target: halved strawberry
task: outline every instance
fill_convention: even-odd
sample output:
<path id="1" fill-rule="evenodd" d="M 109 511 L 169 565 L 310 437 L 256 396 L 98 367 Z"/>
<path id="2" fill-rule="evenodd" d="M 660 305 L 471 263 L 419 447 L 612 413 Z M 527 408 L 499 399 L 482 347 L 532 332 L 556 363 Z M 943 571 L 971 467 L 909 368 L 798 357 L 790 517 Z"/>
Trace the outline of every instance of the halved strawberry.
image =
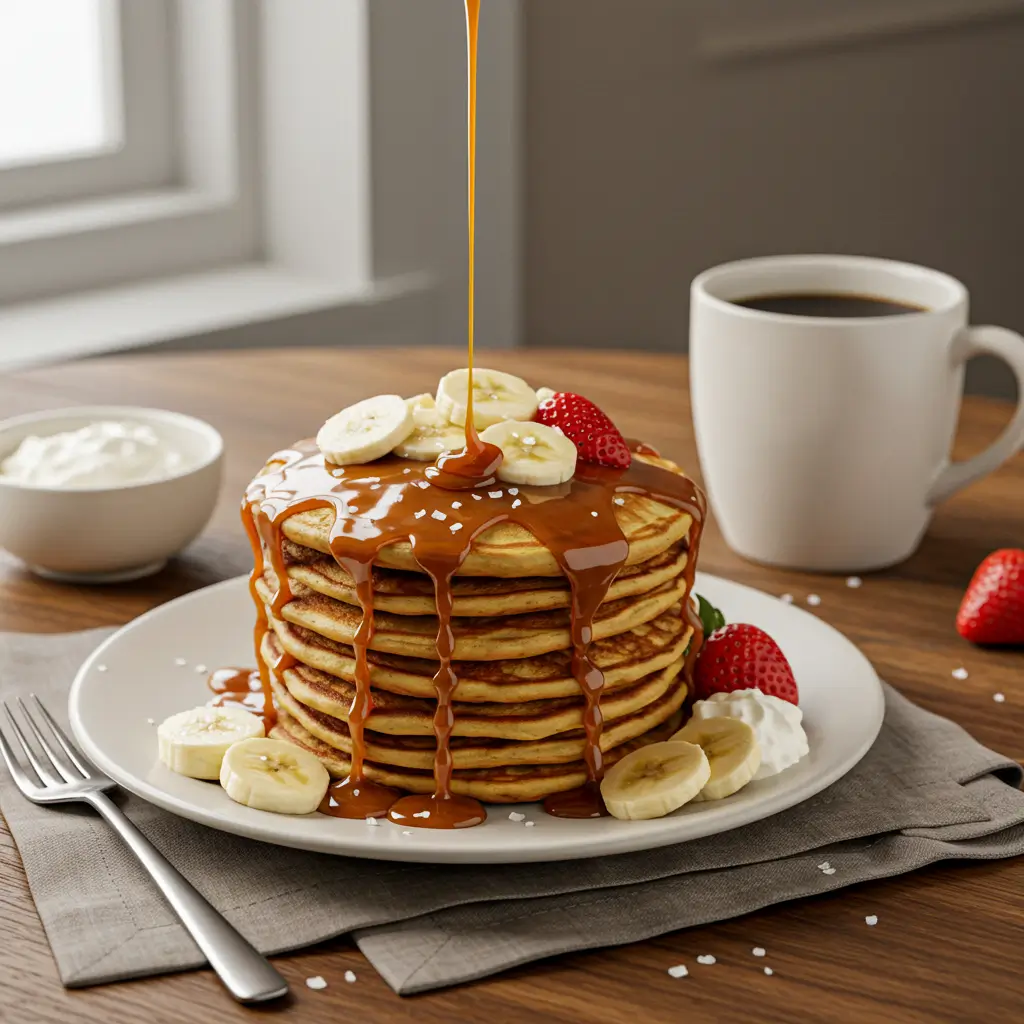
<path id="1" fill-rule="evenodd" d="M 535 421 L 560 429 L 564 435 L 574 442 L 582 461 L 612 468 L 628 468 L 633 458 L 628 446 L 611 419 L 589 400 L 577 394 L 566 392 L 559 392 L 541 402 L 535 416 Z"/>
<path id="2" fill-rule="evenodd" d="M 758 627 L 748 624 L 730 624 L 715 632 L 706 640 L 698 658 L 695 671 L 695 699 L 706 699 L 715 693 L 747 689 L 759 689 L 764 693 L 798 704 L 799 700 L 798 688 L 790 665 L 784 654 L 772 638 Z"/>
<path id="3" fill-rule="evenodd" d="M 987 556 L 976 570 L 962 601 L 956 620 L 957 630 L 962 637 L 976 644 L 993 645 L 1024 645 L 1024 549 L 1001 549 Z"/>

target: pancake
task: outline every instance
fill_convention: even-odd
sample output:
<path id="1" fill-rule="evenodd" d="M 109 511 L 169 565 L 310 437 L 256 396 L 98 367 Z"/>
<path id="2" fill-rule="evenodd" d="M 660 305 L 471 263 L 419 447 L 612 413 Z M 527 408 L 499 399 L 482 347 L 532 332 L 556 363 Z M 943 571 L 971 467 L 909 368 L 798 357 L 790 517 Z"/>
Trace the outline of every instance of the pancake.
<path id="1" fill-rule="evenodd" d="M 524 615 L 485 617 L 461 617 L 451 620 L 455 638 L 454 659 L 459 660 L 488 661 L 525 658 L 571 647 L 569 612 L 561 609 Z M 320 594 L 301 583 L 294 583 L 293 599 L 284 605 L 281 615 L 287 621 L 343 643 L 351 644 L 361 621 L 360 609 Z M 642 596 L 609 602 L 601 606 L 593 621 L 593 637 L 599 639 L 616 636 L 650 621 L 680 602 L 685 597 L 685 581 L 678 578 Z M 370 645 L 373 650 L 420 658 L 436 658 L 437 619 L 433 616 L 400 616 L 381 612 L 374 615 L 375 630 Z M 257 590 L 261 599 L 269 606 L 272 592 L 267 580 L 275 581 L 269 569 L 262 580 L 257 580 Z"/>
<path id="2" fill-rule="evenodd" d="M 461 703 L 489 702 L 508 703 L 579 696 L 580 690 L 572 672 L 570 651 L 564 650 L 512 661 L 460 661 L 454 666 L 459 679 L 458 698 Z M 671 665 L 683 656 L 693 630 L 682 620 L 682 606 L 674 605 L 656 618 L 615 637 L 594 642 L 590 651 L 592 661 L 604 674 L 606 695 Z M 284 650 L 304 664 L 347 682 L 355 680 L 355 657 L 352 647 L 271 616 L 270 623 L 280 650 Z M 373 692 L 384 691 L 396 694 L 433 699 L 435 692 L 432 680 L 438 668 L 436 659 L 414 659 L 371 650 L 367 653 Z"/>
<path id="3" fill-rule="evenodd" d="M 522 740 L 481 737 L 453 737 L 450 744 L 453 763 L 456 769 L 486 768 L 511 765 L 535 765 L 570 762 L 583 758 L 586 740 L 585 732 L 581 729 L 541 739 Z M 601 738 L 601 750 L 609 750 L 641 735 L 663 722 L 681 708 L 687 695 L 687 686 L 677 676 L 658 699 L 641 709 L 606 725 Z M 368 730 L 365 734 L 366 756 L 379 764 L 428 770 L 433 768 L 436 743 L 432 736 L 391 735 Z M 275 702 L 312 735 L 347 755 L 351 754 L 352 742 L 347 723 L 313 709 L 296 700 L 285 685 L 275 679 L 273 683 Z"/>
<path id="4" fill-rule="evenodd" d="M 502 614 L 520 614 L 570 607 L 571 595 L 568 581 L 561 577 L 493 578 L 456 576 L 453 581 L 453 613 L 457 616 L 492 616 Z M 353 606 L 359 604 L 354 583 L 348 572 L 331 557 L 285 540 L 284 560 L 288 576 L 317 592 Z M 372 576 L 375 610 L 400 615 L 420 616 L 433 614 L 435 610 L 434 589 L 431 581 L 421 573 L 375 567 Z M 648 593 L 680 576 L 685 569 L 687 556 L 684 544 L 678 544 L 642 563 L 624 568 L 609 589 L 606 602 Z"/>
<path id="5" fill-rule="evenodd" d="M 454 771 L 451 786 L 453 793 L 492 803 L 517 803 L 543 800 L 549 795 L 574 789 L 584 784 L 588 777 L 585 763 L 579 760 L 560 764 L 515 765 Z M 314 736 L 283 708 L 271 735 L 304 748 L 315 754 L 335 778 L 346 778 L 352 762 L 346 754 Z M 372 781 L 411 793 L 431 795 L 435 788 L 433 772 L 379 764 L 368 759 L 364 766 L 366 776 Z M 650 743 L 666 740 L 682 726 L 682 714 L 678 712 L 644 734 L 607 752 L 604 761 L 609 766 L 630 752 Z"/>
<path id="6" fill-rule="evenodd" d="M 475 537 L 472 548 L 459 568 L 458 575 L 494 577 L 559 577 L 562 571 L 552 553 L 524 527 L 512 522 L 500 522 Z M 681 542 L 689 533 L 692 517 L 687 513 L 640 494 L 625 492 L 618 496 L 622 503 L 614 505 L 614 515 L 630 548 L 625 565 L 641 564 Z M 319 508 L 288 516 L 282 524 L 283 535 L 294 543 L 330 555 L 329 539 L 335 516 L 333 509 Z M 383 547 L 377 557 L 377 563 L 388 568 L 422 572 L 409 541 L 403 540 Z M 680 475 L 685 475 L 674 463 L 648 455 L 635 455 L 636 459 L 656 465 Z M 524 488 L 520 488 L 525 498 L 535 491 L 541 501 L 551 497 L 556 488 Z M 261 473 L 271 472 L 285 463 L 270 461 Z M 385 466 L 387 459 L 378 462 Z"/>
<path id="7" fill-rule="evenodd" d="M 465 703 L 455 699 L 453 736 L 526 740 L 541 739 L 582 728 L 585 703 L 582 692 L 573 697 L 505 703 Z M 280 677 L 291 696 L 302 705 L 347 723 L 356 691 L 356 686 L 300 663 L 282 672 Z M 376 689 L 373 695 L 373 708 L 365 728 L 379 733 L 428 737 L 433 744 L 433 722 L 437 702 L 431 699 L 398 695 Z M 667 668 L 604 697 L 601 704 L 603 719 L 607 723 L 640 711 L 657 701 L 671 687 L 676 685 L 683 663 L 681 657 Z M 269 633 L 262 647 L 263 660 L 270 666 L 280 658 L 281 647 Z"/>

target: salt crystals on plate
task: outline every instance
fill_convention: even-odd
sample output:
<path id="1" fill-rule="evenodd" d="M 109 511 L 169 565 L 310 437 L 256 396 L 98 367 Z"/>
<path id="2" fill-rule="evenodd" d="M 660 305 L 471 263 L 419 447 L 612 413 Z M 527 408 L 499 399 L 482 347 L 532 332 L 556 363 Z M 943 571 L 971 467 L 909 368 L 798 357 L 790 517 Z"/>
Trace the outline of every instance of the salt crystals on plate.
<path id="1" fill-rule="evenodd" d="M 878 915 L 869 915 L 865 917 L 865 923 L 870 927 L 877 925 L 878 921 Z"/>
<path id="2" fill-rule="evenodd" d="M 993 695 L 993 700 L 997 703 L 1004 703 L 1006 699 L 1005 694 L 998 692 Z"/>
<path id="3" fill-rule="evenodd" d="M 698 963 L 704 965 L 712 965 L 717 962 L 716 957 L 712 955 L 700 955 L 696 958 Z"/>
<path id="4" fill-rule="evenodd" d="M 762 957 L 766 956 L 766 949 L 762 947 L 753 947 L 752 952 L 753 956 L 758 957 Z"/>
<path id="5" fill-rule="evenodd" d="M 526 815 L 522 813 L 513 811 L 509 813 L 508 817 L 510 821 L 516 822 L 520 822 L 525 821 Z"/>
<path id="6" fill-rule="evenodd" d="M 855 576 L 847 577 L 846 586 L 852 589 L 857 589 L 861 587 L 864 581 L 859 577 Z"/>
<path id="7" fill-rule="evenodd" d="M 820 596 L 812 593 L 808 595 L 806 601 L 809 606 L 816 607 L 820 605 L 822 600 Z"/>
<path id="8" fill-rule="evenodd" d="M 969 675 L 968 671 L 963 666 L 952 670 L 952 677 L 958 680 L 966 680 Z"/>
<path id="9" fill-rule="evenodd" d="M 688 968 L 683 963 L 675 966 L 668 968 L 667 973 L 674 978 L 679 978 L 688 976 Z"/>
<path id="10" fill-rule="evenodd" d="M 348 983 L 355 983 L 357 979 L 356 974 L 351 970 L 346 970 L 344 974 L 344 980 Z"/>
<path id="11" fill-rule="evenodd" d="M 327 981 L 321 976 L 315 976 L 306 979 L 306 984 L 308 988 L 315 990 L 324 990 L 327 986 Z"/>

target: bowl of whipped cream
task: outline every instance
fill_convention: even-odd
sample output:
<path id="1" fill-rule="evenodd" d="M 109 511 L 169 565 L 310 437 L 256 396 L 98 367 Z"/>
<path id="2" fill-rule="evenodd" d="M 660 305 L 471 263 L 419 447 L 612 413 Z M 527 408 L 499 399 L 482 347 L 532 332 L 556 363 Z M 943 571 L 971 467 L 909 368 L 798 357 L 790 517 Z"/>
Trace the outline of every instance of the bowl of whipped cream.
<path id="1" fill-rule="evenodd" d="M 161 570 L 169 558 L 186 547 L 202 532 L 214 510 L 221 482 L 223 439 L 212 426 L 193 417 L 165 410 L 98 405 L 37 413 L 0 421 L 0 545 L 41 576 L 73 582 L 110 583 L 140 578 Z"/>

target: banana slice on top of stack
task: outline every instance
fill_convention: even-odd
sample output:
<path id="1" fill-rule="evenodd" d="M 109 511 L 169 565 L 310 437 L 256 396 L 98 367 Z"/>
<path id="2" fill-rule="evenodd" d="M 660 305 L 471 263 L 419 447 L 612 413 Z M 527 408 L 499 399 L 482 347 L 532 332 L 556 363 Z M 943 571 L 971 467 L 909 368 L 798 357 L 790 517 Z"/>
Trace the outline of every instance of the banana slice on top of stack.
<path id="1" fill-rule="evenodd" d="M 464 446 L 468 407 L 469 369 L 451 371 L 441 379 L 435 397 L 425 393 L 406 400 L 396 395 L 376 396 L 350 406 L 329 419 L 317 434 L 317 443 L 328 462 L 340 466 L 370 463 L 392 452 L 399 457 L 428 462 Z M 551 486 L 567 482 L 575 474 L 578 452 L 575 444 L 553 426 L 532 422 L 541 401 L 555 393 L 543 388 L 539 393 L 519 377 L 500 371 L 477 367 L 473 372 L 473 421 L 483 440 L 500 447 L 504 459 L 497 476 L 506 483 Z"/>

